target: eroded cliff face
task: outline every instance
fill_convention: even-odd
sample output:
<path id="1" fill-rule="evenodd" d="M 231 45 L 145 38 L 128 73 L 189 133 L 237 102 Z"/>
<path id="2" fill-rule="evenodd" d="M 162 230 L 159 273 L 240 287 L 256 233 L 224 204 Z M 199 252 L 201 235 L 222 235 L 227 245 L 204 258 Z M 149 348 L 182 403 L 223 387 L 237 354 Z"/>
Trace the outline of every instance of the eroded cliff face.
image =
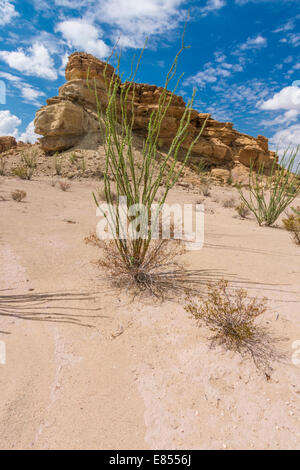
<path id="1" fill-rule="evenodd" d="M 17 147 L 17 143 L 15 138 L 10 136 L 6 136 L 4 137 L 0 137 L 0 153 L 7 151 L 13 148 Z"/>
<path id="2" fill-rule="evenodd" d="M 47 152 L 51 152 L 65 150 L 80 143 L 83 138 L 86 142 L 91 141 L 99 133 L 96 108 L 95 95 L 89 88 L 86 82 L 88 71 L 91 83 L 95 84 L 99 101 L 104 108 L 107 103 L 107 98 L 103 73 L 106 64 L 89 54 L 78 52 L 70 55 L 66 70 L 66 82 L 59 90 L 59 96 L 47 99 L 47 105 L 43 107 L 37 112 L 35 120 L 35 132 L 43 136 L 40 140 L 42 148 Z M 231 168 L 239 164 L 249 167 L 251 162 L 263 163 L 267 169 L 276 158 L 275 153 L 268 150 L 268 139 L 262 136 L 255 138 L 241 133 L 235 130 L 230 122 L 223 123 L 212 119 L 210 115 L 193 110 L 189 127 L 188 137 L 183 144 L 183 148 L 188 148 L 190 143 L 198 133 L 205 119 L 208 118 L 205 130 L 193 150 L 191 158 L 194 163 L 199 162 L 201 158 L 206 164 L 214 167 Z M 145 135 L 150 116 L 153 110 L 157 108 L 162 88 L 153 85 L 143 84 L 136 84 L 135 88 L 134 105 L 135 117 L 133 130 L 140 135 Z M 171 105 L 163 122 L 159 140 L 159 144 L 162 149 L 170 143 L 176 132 L 185 109 L 185 103 L 181 97 L 173 95 Z M 106 73 L 108 79 L 114 74 L 114 67 L 108 66 Z"/>

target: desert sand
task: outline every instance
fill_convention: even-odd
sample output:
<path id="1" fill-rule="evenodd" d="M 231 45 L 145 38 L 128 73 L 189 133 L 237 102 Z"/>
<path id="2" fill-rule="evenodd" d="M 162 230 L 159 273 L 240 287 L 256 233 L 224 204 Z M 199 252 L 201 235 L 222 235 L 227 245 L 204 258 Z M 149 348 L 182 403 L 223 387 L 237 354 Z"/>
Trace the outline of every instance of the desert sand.
<path id="1" fill-rule="evenodd" d="M 293 342 L 300 339 L 300 250 L 280 224 L 275 228 L 258 227 L 253 218 L 241 221 L 232 208 L 224 208 L 221 202 L 232 194 L 238 199 L 236 189 L 215 187 L 205 199 L 205 247 L 201 250 L 187 253 L 184 257 L 190 269 L 210 269 L 215 278 L 224 277 L 246 288 L 250 294 L 268 298 L 269 309 L 260 322 L 269 327 L 274 334 L 283 338 L 278 346 L 285 357 L 273 364 L 273 371 L 269 380 L 255 366 L 251 360 L 221 348 L 211 349 L 207 327 L 199 328 L 176 299 L 161 304 L 139 299 L 134 301 L 124 293 L 116 291 L 103 278 L 104 274 L 92 263 L 99 255 L 96 248 L 85 244 L 84 237 L 95 230 L 97 220 L 95 207 L 91 194 L 97 183 L 91 180 L 73 181 L 69 191 L 63 193 L 58 185 L 52 188 L 49 177 L 36 177 L 31 182 L 8 177 L 0 177 L 0 193 L 6 200 L 0 201 L 1 215 L 0 246 L 0 339 L 6 343 L 6 365 L 0 365 L 0 449 L 300 449 L 300 366 L 293 363 Z M 194 203 L 199 200 L 199 191 L 176 187 L 171 194 L 169 200 Z M 21 204 L 12 200 L 9 193 L 16 189 L 26 190 L 27 197 Z"/>

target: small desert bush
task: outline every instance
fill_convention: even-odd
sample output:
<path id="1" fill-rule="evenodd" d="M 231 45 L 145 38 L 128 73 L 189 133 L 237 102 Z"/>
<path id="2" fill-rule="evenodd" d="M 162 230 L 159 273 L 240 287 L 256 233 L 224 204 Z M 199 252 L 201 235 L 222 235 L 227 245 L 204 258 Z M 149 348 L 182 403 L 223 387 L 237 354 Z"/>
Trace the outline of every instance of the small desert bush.
<path id="1" fill-rule="evenodd" d="M 113 240 L 100 240 L 95 234 L 85 238 L 86 243 L 96 246 L 102 250 L 103 255 L 96 263 L 99 267 L 104 268 L 108 275 L 105 279 L 109 279 L 112 285 L 134 295 L 141 295 L 150 296 L 162 300 L 176 296 L 185 289 L 186 284 L 192 282 L 189 278 L 185 276 L 185 272 L 182 267 L 177 261 L 178 256 L 182 255 L 185 251 L 184 246 L 179 240 L 170 240 L 164 239 L 152 240 L 142 263 L 138 262 L 132 257 L 128 258 L 126 264 Z M 133 249 L 129 248 L 127 253 L 131 253 Z"/>
<path id="2" fill-rule="evenodd" d="M 266 299 L 249 298 L 247 291 L 240 289 L 233 291 L 229 288 L 228 281 L 222 280 L 217 283 L 209 283 L 206 300 L 188 297 L 185 308 L 187 312 L 191 314 L 199 326 L 205 324 L 212 331 L 211 346 L 221 345 L 227 350 L 231 350 L 239 353 L 243 356 L 251 356 L 257 367 L 268 368 L 273 355 L 271 346 L 272 342 L 265 328 L 256 323 L 257 318 L 262 316 L 267 311 L 267 303 Z"/>
<path id="3" fill-rule="evenodd" d="M 18 190 L 14 190 L 16 191 L 11 192 L 12 199 L 17 202 L 21 202 L 26 196 L 27 195 L 25 191 L 16 189 Z"/>
<path id="4" fill-rule="evenodd" d="M 37 152 L 32 150 L 30 151 L 26 151 L 22 153 L 21 158 L 25 168 L 33 171 L 37 166 Z"/>
<path id="5" fill-rule="evenodd" d="M 210 182 L 206 180 L 201 186 L 201 189 L 203 196 L 208 197 L 209 197 L 211 193 L 210 188 L 211 188 L 210 183 Z"/>
<path id="6" fill-rule="evenodd" d="M 287 216 L 287 218 L 283 219 L 283 223 L 286 230 L 289 231 L 293 239 L 297 245 L 300 245 L 300 214 L 299 207 L 298 210 L 294 209 L 294 213 Z"/>
<path id="7" fill-rule="evenodd" d="M 0 155 L 0 174 L 2 177 L 5 173 L 5 169 L 7 161 L 6 157 Z"/>
<path id="8" fill-rule="evenodd" d="M 264 224 L 270 226 L 274 224 L 278 218 L 300 193 L 300 163 L 294 171 L 294 168 L 299 150 L 299 146 L 295 149 L 287 149 L 284 153 L 279 165 L 277 163 L 275 159 L 270 170 L 268 170 L 268 176 L 265 175 L 266 172 L 263 164 L 259 166 L 257 170 L 254 169 L 254 163 L 251 164 L 249 175 L 249 196 L 245 195 L 242 189 L 238 189 L 241 197 L 242 201 L 254 215 L 257 221 L 260 226 Z"/>
<path id="9" fill-rule="evenodd" d="M 234 198 L 232 197 L 230 198 L 228 198 L 223 201 L 223 207 L 228 208 L 232 208 L 234 207 L 236 202 Z"/>
<path id="10" fill-rule="evenodd" d="M 60 176 L 62 172 L 62 161 L 63 163 L 62 157 L 58 155 L 58 152 L 56 152 L 53 158 L 53 164 L 56 175 Z"/>
<path id="11" fill-rule="evenodd" d="M 235 209 L 239 216 L 243 219 L 247 218 L 250 214 L 250 210 L 249 209 L 245 203 L 241 202 L 240 204 L 235 207 Z"/>
<path id="12" fill-rule="evenodd" d="M 69 190 L 71 186 L 70 184 L 65 181 L 59 181 L 59 185 L 61 190 L 65 192 Z"/>
<path id="13" fill-rule="evenodd" d="M 18 166 L 12 169 L 13 176 L 14 175 L 20 178 L 21 179 L 25 180 L 26 179 L 31 179 L 31 171 L 29 174 L 27 170 L 24 166 Z M 30 176 L 29 178 L 27 177 Z"/>
<path id="14" fill-rule="evenodd" d="M 31 180 L 32 177 L 37 166 L 37 153 L 34 151 L 26 151 L 28 152 L 23 152 L 21 156 L 21 160 L 23 164 L 14 168 L 12 171 L 13 174 L 21 179 L 27 180 Z"/>
<path id="15" fill-rule="evenodd" d="M 78 156 L 77 157 L 76 153 L 73 152 L 70 156 L 70 160 L 71 164 L 75 164 L 77 162 Z"/>
<path id="16" fill-rule="evenodd" d="M 230 174 L 228 178 L 227 179 L 226 184 L 230 186 L 233 184 L 233 179 L 231 171 L 230 170 Z"/>

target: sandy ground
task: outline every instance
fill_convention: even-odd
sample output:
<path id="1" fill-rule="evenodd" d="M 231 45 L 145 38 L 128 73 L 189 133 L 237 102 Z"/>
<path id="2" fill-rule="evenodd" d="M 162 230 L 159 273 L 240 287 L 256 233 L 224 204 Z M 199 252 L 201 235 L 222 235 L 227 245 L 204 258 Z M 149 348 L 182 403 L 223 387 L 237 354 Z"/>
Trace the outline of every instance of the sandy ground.
<path id="1" fill-rule="evenodd" d="M 10 302 L 0 303 L 0 340 L 6 343 L 6 365 L 0 365 L 0 449 L 300 449 L 300 365 L 292 364 L 293 342 L 300 339 L 300 250 L 282 228 L 259 228 L 252 219 L 240 220 L 232 209 L 224 209 L 221 202 L 231 190 L 216 188 L 206 200 L 206 228 L 204 249 L 185 255 L 191 269 L 209 269 L 241 283 L 252 294 L 269 298 L 269 310 L 262 321 L 277 335 L 285 338 L 279 346 L 286 355 L 284 360 L 276 363 L 270 380 L 257 370 L 251 361 L 231 352 L 210 348 L 209 333 L 205 328 L 198 328 L 181 305 L 175 302 L 160 304 L 135 302 L 113 290 L 99 279 L 101 272 L 90 262 L 97 258 L 97 249 L 84 243 L 84 237 L 95 230 L 97 220 L 91 193 L 96 184 L 90 181 L 73 182 L 70 191 L 62 192 L 58 186 L 52 187 L 48 178 L 30 182 L 0 177 L 0 192 L 8 200 L 0 202 L 0 295 L 10 296 Z M 199 195 L 179 189 L 172 193 L 172 201 L 197 202 Z M 27 191 L 27 198 L 22 204 L 10 200 L 10 192 L 18 188 Z"/>

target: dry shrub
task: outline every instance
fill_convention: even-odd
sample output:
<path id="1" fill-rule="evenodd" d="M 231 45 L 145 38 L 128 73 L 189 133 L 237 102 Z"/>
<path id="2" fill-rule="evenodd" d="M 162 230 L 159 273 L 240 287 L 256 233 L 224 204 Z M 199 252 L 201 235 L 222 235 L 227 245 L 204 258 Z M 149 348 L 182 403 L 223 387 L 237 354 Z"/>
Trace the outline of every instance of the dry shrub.
<path id="1" fill-rule="evenodd" d="M 283 219 L 283 223 L 286 230 L 289 231 L 293 239 L 297 245 L 300 245 L 300 215 L 298 215 L 299 211 L 294 211 L 294 213 L 292 214 L 288 214 L 287 218 Z"/>
<path id="2" fill-rule="evenodd" d="M 30 173 L 28 173 L 26 168 L 23 166 L 17 166 L 19 167 L 15 167 L 12 171 L 13 175 L 19 177 L 19 178 L 24 180 L 27 179 L 31 179 Z M 27 177 L 30 176 L 29 178 Z"/>
<path id="3" fill-rule="evenodd" d="M 91 244 L 101 249 L 102 255 L 100 259 L 96 261 L 97 267 L 104 268 L 108 275 L 103 276 L 103 279 L 110 282 L 113 287 L 123 290 L 134 297 L 139 296 L 155 298 L 161 301 L 179 297 L 193 291 L 198 292 L 200 287 L 207 284 L 210 274 L 206 271 L 190 271 L 185 269 L 176 259 L 185 252 L 184 244 L 177 240 L 152 240 L 146 256 L 142 263 L 136 263 L 136 260 L 131 259 L 129 263 L 124 263 L 113 240 L 100 240 L 95 233 L 85 238 L 86 243 Z"/>
<path id="4" fill-rule="evenodd" d="M 0 155 L 0 175 L 3 176 L 4 176 L 5 172 L 6 162 L 7 164 L 7 158 L 3 156 Z"/>
<path id="5" fill-rule="evenodd" d="M 210 187 L 210 183 L 208 182 L 206 182 L 202 184 L 201 188 L 203 196 L 208 197 L 211 195 Z"/>
<path id="6" fill-rule="evenodd" d="M 235 207 L 235 209 L 239 216 L 243 219 L 247 218 L 250 214 L 250 210 L 249 209 L 246 205 L 245 203 L 241 202 L 240 204 Z"/>
<path id="7" fill-rule="evenodd" d="M 12 199 L 17 202 L 21 202 L 26 196 L 27 195 L 25 191 L 17 189 L 18 190 L 14 190 L 16 191 L 11 192 Z"/>
<path id="8" fill-rule="evenodd" d="M 240 289 L 232 292 L 229 288 L 228 281 L 222 280 L 217 283 L 209 283 L 206 300 L 192 298 L 188 296 L 185 308 L 196 320 L 199 325 L 206 324 L 213 333 L 211 339 L 211 346 L 221 345 L 227 350 L 231 350 L 237 352 L 243 356 L 251 356 L 258 369 L 270 370 L 270 364 L 272 360 L 278 357 L 274 351 L 273 344 L 274 339 L 269 334 L 266 328 L 256 324 L 256 319 L 265 313 L 267 309 L 267 299 L 249 298 L 247 291 Z"/>
<path id="9" fill-rule="evenodd" d="M 70 189 L 71 185 L 68 183 L 64 181 L 59 181 L 59 185 L 62 191 L 64 191 L 64 192 Z"/>
<path id="10" fill-rule="evenodd" d="M 225 199 L 223 202 L 223 207 L 228 208 L 232 208 L 234 207 L 236 202 L 234 198 L 232 196 L 231 198 Z"/>

